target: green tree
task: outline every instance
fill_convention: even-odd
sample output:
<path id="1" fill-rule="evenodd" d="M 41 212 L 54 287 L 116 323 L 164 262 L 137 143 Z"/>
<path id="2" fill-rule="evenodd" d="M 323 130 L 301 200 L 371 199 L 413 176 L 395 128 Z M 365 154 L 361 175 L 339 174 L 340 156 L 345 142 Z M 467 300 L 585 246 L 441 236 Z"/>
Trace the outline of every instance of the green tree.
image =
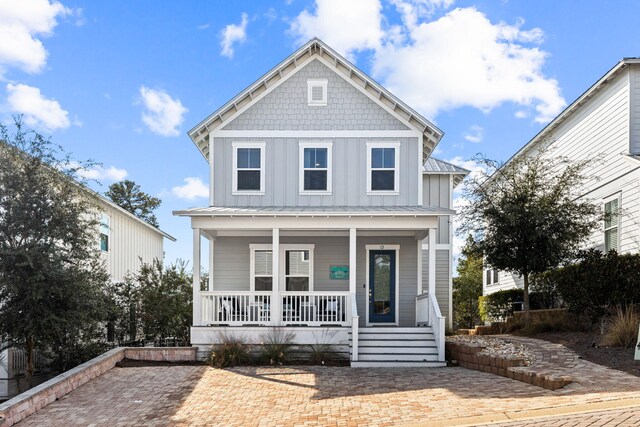
<path id="1" fill-rule="evenodd" d="M 536 155 L 521 155 L 506 165 L 481 157 L 475 159 L 486 171 L 467 181 L 463 192 L 467 203 L 460 211 L 464 221 L 460 233 L 471 233 L 487 264 L 497 269 L 518 274 L 523 278 L 525 321 L 529 325 L 529 287 L 531 275 L 543 272 L 574 259 L 577 252 L 592 232 L 601 222 L 600 208 L 589 200 L 581 197 L 581 192 L 589 178 L 583 172 L 592 161 L 571 161 L 548 151 L 543 151 Z"/>
<path id="2" fill-rule="evenodd" d="M 30 381 L 34 371 L 34 349 L 47 354 L 63 369 L 72 363 L 69 352 L 97 334 L 103 317 L 104 287 L 109 279 L 98 252 L 98 220 L 96 198 L 85 188 L 85 182 L 77 174 L 78 170 L 92 166 L 91 162 L 73 162 L 62 149 L 32 130 L 25 130 L 21 118 L 16 117 L 14 134 L 5 125 L 0 125 L 0 218 L 0 337 L 24 348 L 27 356 L 27 377 Z"/>
<path id="3" fill-rule="evenodd" d="M 159 224 L 153 211 L 162 203 L 159 198 L 153 197 L 141 190 L 140 186 L 133 181 L 129 180 L 123 180 L 123 181 L 112 184 L 105 194 L 108 198 L 119 206 L 141 219 L 158 228 Z"/>
<path id="4" fill-rule="evenodd" d="M 482 295 L 482 281 L 483 269 L 482 254 L 475 249 L 471 236 L 468 236 L 466 244 L 462 249 L 462 257 L 459 259 L 457 267 L 458 276 L 453 278 L 453 315 L 454 323 L 459 327 L 473 328 L 480 321 L 479 304 L 479 299 Z"/>

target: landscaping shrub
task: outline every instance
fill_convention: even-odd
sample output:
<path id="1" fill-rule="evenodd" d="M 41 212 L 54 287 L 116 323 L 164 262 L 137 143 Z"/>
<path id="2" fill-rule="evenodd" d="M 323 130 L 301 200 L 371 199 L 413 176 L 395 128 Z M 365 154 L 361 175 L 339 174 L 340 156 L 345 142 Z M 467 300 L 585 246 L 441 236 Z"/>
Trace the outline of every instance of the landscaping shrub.
<path id="1" fill-rule="evenodd" d="M 628 254 L 620 255 L 614 251 L 604 254 L 597 250 L 588 250 L 580 253 L 576 263 L 551 271 L 545 274 L 547 280 L 553 283 L 558 294 L 570 310 L 576 313 L 587 313 L 594 321 L 606 314 L 606 306 L 621 306 L 640 303 L 640 254 Z"/>
<path id="2" fill-rule="evenodd" d="M 313 365 L 339 365 L 348 360 L 343 354 L 336 351 L 334 346 L 330 343 L 335 341 L 334 339 L 338 331 L 329 331 L 328 329 L 324 329 L 320 337 L 316 337 L 316 343 L 307 345 L 307 347 L 309 354 L 309 363 Z"/>
<path id="3" fill-rule="evenodd" d="M 513 314 L 514 309 L 513 304 L 519 302 L 523 302 L 523 289 L 509 289 L 495 292 L 491 294 L 479 297 L 479 306 L 480 316 L 483 322 L 502 320 Z"/>
<path id="4" fill-rule="evenodd" d="M 251 361 L 250 352 L 250 346 L 241 338 L 233 335 L 221 334 L 220 337 L 220 343 L 213 346 L 208 362 L 211 366 L 218 368 L 233 367 L 247 364 Z"/>
<path id="5" fill-rule="evenodd" d="M 623 308 L 618 307 L 615 314 L 610 317 L 607 322 L 604 337 L 603 335 L 602 345 L 613 347 L 622 347 L 627 348 L 635 344 L 638 334 L 638 330 L 640 323 L 640 316 L 633 306 L 627 306 Z"/>
<path id="6" fill-rule="evenodd" d="M 284 365 L 289 362 L 292 349 L 294 344 L 293 341 L 296 335 L 291 332 L 287 332 L 278 328 L 273 328 L 267 333 L 261 336 L 263 343 L 261 349 L 261 357 L 263 362 L 272 365 Z"/>

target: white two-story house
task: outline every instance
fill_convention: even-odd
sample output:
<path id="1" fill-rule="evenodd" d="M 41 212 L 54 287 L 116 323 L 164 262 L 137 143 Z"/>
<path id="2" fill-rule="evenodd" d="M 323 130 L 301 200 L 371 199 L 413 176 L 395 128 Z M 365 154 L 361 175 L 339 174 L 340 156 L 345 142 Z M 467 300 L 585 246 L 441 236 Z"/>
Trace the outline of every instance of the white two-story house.
<path id="1" fill-rule="evenodd" d="M 607 252 L 612 249 L 622 253 L 637 253 L 640 249 L 640 149 L 640 58 L 625 58 L 619 62 L 518 151 L 513 157 L 534 155 L 544 148 L 545 155 L 562 156 L 570 160 L 594 159 L 593 163 L 585 173 L 592 178 L 581 191 L 581 196 L 601 206 L 604 211 L 614 214 L 611 219 L 604 222 L 590 237 L 588 246 Z M 487 267 L 484 272 L 483 291 L 485 295 L 500 290 L 523 286 L 522 278 L 515 274 L 491 269 Z M 508 161 L 503 167 L 509 167 Z"/>
<path id="2" fill-rule="evenodd" d="M 193 324 L 190 341 L 203 355 L 220 337 L 220 331 L 239 335 L 255 345 L 272 326 L 294 332 L 296 344 L 312 344 L 326 338 L 349 355 L 352 366 L 444 366 L 444 331 L 451 311 L 451 191 L 469 171 L 429 157 L 444 133 L 318 39 L 314 38 L 192 129 L 188 135 L 210 165 L 210 197 L 208 206 L 173 212 L 192 219 L 194 284 L 199 284 L 202 265 L 210 271 L 207 289 L 194 286 Z M 203 239 L 209 242 L 208 260 L 200 259 Z"/>

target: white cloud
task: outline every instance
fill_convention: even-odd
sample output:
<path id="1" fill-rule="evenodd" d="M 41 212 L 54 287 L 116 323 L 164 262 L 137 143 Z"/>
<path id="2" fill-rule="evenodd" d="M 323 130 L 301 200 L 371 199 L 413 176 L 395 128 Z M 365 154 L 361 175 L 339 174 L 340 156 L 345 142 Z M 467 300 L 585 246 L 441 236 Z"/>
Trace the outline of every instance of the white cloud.
<path id="1" fill-rule="evenodd" d="M 199 25 L 195 28 L 199 30 L 204 30 L 209 28 L 210 27 L 210 23 L 206 23 L 206 24 Z"/>
<path id="2" fill-rule="evenodd" d="M 173 187 L 171 193 L 176 196 L 182 199 L 192 200 L 198 198 L 204 198 L 208 197 L 209 193 L 209 189 L 207 185 L 203 183 L 200 178 L 192 177 L 188 177 L 184 179 L 185 184 L 181 186 L 177 186 Z"/>
<path id="3" fill-rule="evenodd" d="M 240 25 L 232 24 L 227 25 L 222 31 L 221 35 L 222 39 L 220 43 L 221 49 L 221 55 L 228 57 L 229 59 L 233 58 L 234 52 L 234 44 L 242 44 L 246 39 L 246 31 L 248 20 L 248 15 L 242 12 Z"/>
<path id="4" fill-rule="evenodd" d="M 50 131 L 58 129 L 65 129 L 69 127 L 71 123 L 68 117 L 68 112 L 61 107 L 58 101 L 52 99 L 48 99 L 43 96 L 38 88 L 22 84 L 7 84 L 6 89 L 8 94 L 6 107 L 12 112 L 24 115 L 24 122 L 30 126 Z"/>
<path id="5" fill-rule="evenodd" d="M 40 38 L 51 35 L 60 18 L 70 15 L 77 15 L 81 17 L 81 13 L 65 7 L 59 1 L 39 0 L 22 0 L 18 1 L 0 0 L 0 78 L 6 72 L 9 67 L 15 67 L 30 73 L 38 73 L 46 66 L 47 52 Z"/>
<path id="6" fill-rule="evenodd" d="M 140 99 L 144 107 L 142 114 L 142 120 L 149 129 L 152 132 L 162 136 L 175 136 L 179 135 L 179 128 L 184 120 L 184 114 L 189 110 L 182 105 L 181 100 L 171 98 L 164 90 L 158 89 L 151 89 L 141 85 L 139 91 L 140 95 Z"/>
<path id="7" fill-rule="evenodd" d="M 104 168 L 103 166 L 97 165 L 90 168 L 79 169 L 77 174 L 86 179 L 99 180 L 105 180 L 113 182 L 119 181 L 123 180 L 127 175 L 128 177 L 128 172 L 124 169 L 119 169 L 114 166 L 108 168 Z"/>
<path id="8" fill-rule="evenodd" d="M 521 30 L 522 20 L 513 25 L 502 23 L 492 23 L 484 14 L 473 8 L 457 8 L 434 21 L 421 23 L 406 29 L 407 41 L 403 43 L 388 43 L 376 51 L 373 67 L 373 76 L 381 80 L 394 93 L 427 116 L 433 118 L 440 112 L 466 106 L 474 107 L 487 112 L 505 102 L 512 102 L 535 111 L 537 122 L 546 122 L 559 113 L 566 104 L 556 80 L 545 76 L 542 70 L 548 54 L 536 46 L 528 46 L 524 43 L 540 43 L 544 35 L 541 29 Z"/>
<path id="9" fill-rule="evenodd" d="M 472 125 L 469 130 L 469 131 L 464 133 L 463 135 L 464 139 L 473 143 L 478 143 L 482 142 L 484 129 L 480 126 L 476 125 Z"/>
<path id="10" fill-rule="evenodd" d="M 292 21 L 290 31 L 297 39 L 298 43 L 303 43 L 314 37 L 318 37 L 342 54 L 350 58 L 355 51 L 379 48 L 381 41 L 384 36 L 381 24 L 383 18 L 381 14 L 382 4 L 377 0 L 316 0 L 315 10 L 311 11 L 305 9 Z"/>

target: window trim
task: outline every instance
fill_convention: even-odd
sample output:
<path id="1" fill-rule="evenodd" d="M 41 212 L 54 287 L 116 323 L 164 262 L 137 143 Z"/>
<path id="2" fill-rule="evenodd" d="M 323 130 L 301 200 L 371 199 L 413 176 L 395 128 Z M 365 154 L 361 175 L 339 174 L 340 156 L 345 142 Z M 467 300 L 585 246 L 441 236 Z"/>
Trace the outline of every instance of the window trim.
<path id="1" fill-rule="evenodd" d="M 485 280 L 486 286 L 492 286 L 497 285 L 500 283 L 499 279 L 500 275 L 498 270 L 494 268 L 487 268 L 483 271 L 485 272 L 485 277 L 482 279 Z M 496 278 L 497 275 L 497 280 Z"/>
<path id="2" fill-rule="evenodd" d="M 256 276 L 255 271 L 255 257 L 256 251 L 272 251 L 272 264 L 273 262 L 273 252 L 271 244 L 250 244 L 250 291 L 255 293 L 255 277 L 270 277 L 267 275 L 260 275 Z M 273 292 L 274 281 L 273 280 L 273 267 L 271 276 L 272 280 L 272 291 L 258 291 L 261 292 Z"/>
<path id="3" fill-rule="evenodd" d="M 616 248 L 610 248 L 609 250 L 613 249 L 620 254 L 621 242 L 621 216 L 620 212 L 622 204 L 621 196 L 621 192 L 617 192 L 616 194 L 603 198 L 602 208 L 604 214 L 607 204 L 615 200 L 619 201 L 618 202 L 617 211 L 615 225 L 608 228 L 606 227 L 606 223 L 607 222 L 603 221 L 603 248 L 605 253 L 607 253 L 606 242 L 606 232 L 610 230 L 617 229 L 617 243 Z"/>
<path id="4" fill-rule="evenodd" d="M 232 195 L 265 195 L 265 165 L 266 143 L 264 142 L 252 141 L 254 142 L 233 142 L 232 145 Z M 260 190 L 237 190 L 238 181 L 237 151 L 241 148 L 260 148 Z M 247 169 L 251 171 L 256 169 Z"/>
<path id="5" fill-rule="evenodd" d="M 280 263 L 279 270 L 280 274 L 279 283 L 279 289 L 283 292 L 314 292 L 314 252 L 315 244 L 280 244 L 279 263 Z M 286 291 L 286 276 L 287 278 L 286 269 L 286 251 L 290 251 L 294 250 L 309 250 L 309 291 Z M 291 276 L 294 277 L 308 277 L 306 276 Z"/>
<path id="6" fill-rule="evenodd" d="M 303 142 L 299 142 L 299 195 L 332 195 L 332 152 L 333 142 L 318 142 L 307 141 Z M 326 190 L 304 190 L 304 174 L 305 170 L 304 163 L 304 152 L 305 148 L 327 148 L 327 185 Z M 321 171 L 326 169 L 317 169 Z M 307 170 L 313 170 L 312 168 Z"/>
<path id="7" fill-rule="evenodd" d="M 100 222 L 99 226 L 100 228 L 98 246 L 101 253 L 107 254 L 111 252 L 111 228 L 110 223 L 111 225 L 111 217 L 108 213 L 104 212 L 100 212 Z M 107 236 L 107 250 L 102 250 L 102 236 L 103 234 Z M 102 232 L 103 230 L 103 226 L 104 224 L 108 232 L 106 234 Z M 105 217 L 107 221 L 105 225 L 103 221 Z"/>
<path id="8" fill-rule="evenodd" d="M 307 79 L 307 98 L 308 106 L 327 106 L 328 102 L 327 103 L 328 96 L 327 91 L 328 85 L 328 79 L 321 79 L 315 78 L 313 79 Z M 313 87 L 318 87 L 318 86 L 322 87 L 323 95 L 323 99 L 320 101 L 314 101 L 312 98 L 312 93 Z"/>
<path id="9" fill-rule="evenodd" d="M 367 151 L 366 176 L 366 186 L 367 184 L 366 193 L 368 195 L 400 195 L 399 186 L 399 182 L 400 146 L 401 146 L 400 142 L 385 142 L 373 141 L 371 142 L 367 142 L 366 147 Z M 373 170 L 392 170 L 389 168 L 372 168 L 371 162 L 372 160 L 372 148 L 395 148 L 394 159 L 394 190 L 371 190 L 371 175 Z"/>

